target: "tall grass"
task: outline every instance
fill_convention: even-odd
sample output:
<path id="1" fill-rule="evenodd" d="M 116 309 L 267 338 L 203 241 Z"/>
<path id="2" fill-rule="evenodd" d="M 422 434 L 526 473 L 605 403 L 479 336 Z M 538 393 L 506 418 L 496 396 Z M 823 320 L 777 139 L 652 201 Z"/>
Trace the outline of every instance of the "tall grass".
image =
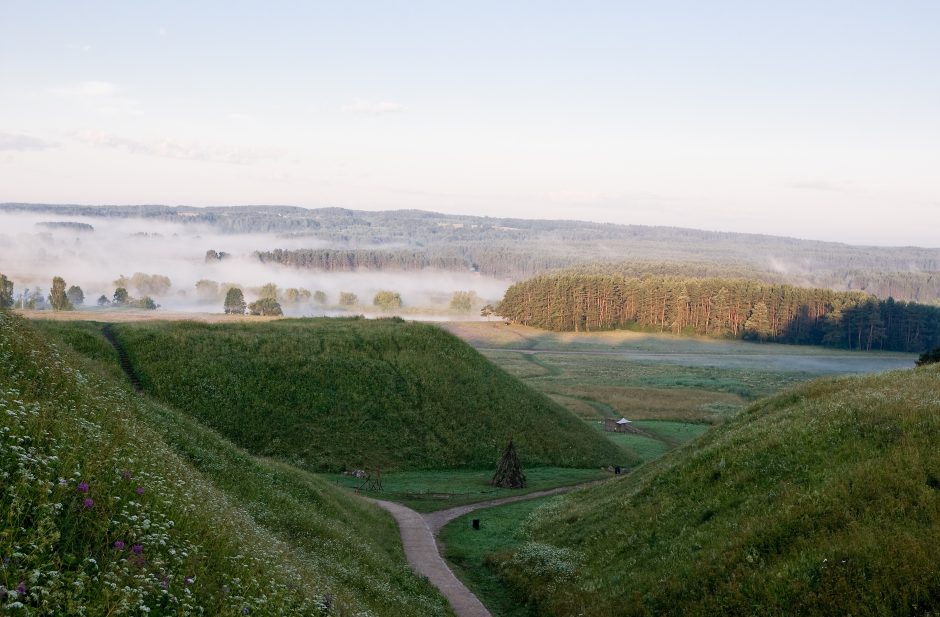
<path id="1" fill-rule="evenodd" d="M 499 562 L 503 578 L 549 615 L 933 615 L 940 609 L 940 369 L 927 367 L 872 376 L 817 381 L 758 403 L 689 445 L 645 466 L 624 479 L 567 495 L 536 511 L 526 524 L 526 543 Z"/>
<path id="2" fill-rule="evenodd" d="M 175 614 L 259 615 L 446 615 L 445 602 L 427 583 L 411 575 L 395 538 L 394 524 L 385 514 L 344 494 L 312 475 L 254 458 L 169 409 L 143 401 L 115 383 L 99 364 L 53 347 L 20 318 L 0 310 L 0 602 L 0 613 L 31 615 Z M 73 332 L 72 342 L 90 356 L 108 360 L 108 350 Z"/>
<path id="3" fill-rule="evenodd" d="M 397 320 L 307 319 L 254 324 L 141 323 L 116 325 L 114 331 L 128 354 L 145 391 L 187 413 L 255 454 L 270 456 L 308 470 L 337 471 L 346 468 L 379 467 L 386 469 L 490 468 L 509 439 L 514 439 L 526 465 L 589 467 L 622 461 L 625 455 L 561 407 L 502 371 L 455 337 L 434 326 Z"/>

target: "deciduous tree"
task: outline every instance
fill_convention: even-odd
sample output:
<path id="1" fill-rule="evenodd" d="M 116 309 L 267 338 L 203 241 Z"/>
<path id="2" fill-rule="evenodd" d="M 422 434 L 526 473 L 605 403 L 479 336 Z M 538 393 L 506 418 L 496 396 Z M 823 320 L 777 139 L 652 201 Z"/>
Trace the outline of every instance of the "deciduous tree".
<path id="1" fill-rule="evenodd" d="M 228 290 L 224 303 L 224 312 L 227 314 L 245 314 L 246 306 L 242 290 L 238 288 L 232 288 Z"/>
<path id="2" fill-rule="evenodd" d="M 55 276 L 52 281 L 52 285 L 48 299 L 53 311 L 72 310 L 73 307 L 68 298 L 66 291 L 66 283 L 61 277 Z"/>

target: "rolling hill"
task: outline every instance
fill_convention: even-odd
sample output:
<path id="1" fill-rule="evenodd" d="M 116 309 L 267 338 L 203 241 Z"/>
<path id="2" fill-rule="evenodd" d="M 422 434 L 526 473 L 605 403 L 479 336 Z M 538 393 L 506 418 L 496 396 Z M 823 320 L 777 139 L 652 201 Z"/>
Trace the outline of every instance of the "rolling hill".
<path id="1" fill-rule="evenodd" d="M 503 577 L 545 615 L 935 615 L 940 609 L 940 418 L 940 367 L 935 366 L 868 376 L 817 381 L 762 401 L 693 443 L 641 468 L 624 479 L 573 493 L 534 512 L 525 525 L 525 544 L 515 552 L 492 557 Z"/>
<path id="2" fill-rule="evenodd" d="M 113 329 L 145 391 L 217 431 L 254 454 L 273 457 L 313 472 L 378 467 L 386 470 L 466 468 L 491 469 L 508 440 L 513 438 L 526 465 L 589 467 L 628 462 L 631 457 L 555 403 L 499 369 L 461 340 L 435 326 L 393 319 L 377 320 L 320 318 L 252 324 L 140 323 L 114 325 Z"/>
<path id="3" fill-rule="evenodd" d="M 116 366 L 114 352 L 90 323 L 41 334 L 23 319 L 0 309 L 0 613 L 39 615 L 85 614 L 240 615 L 246 614 L 431 616 L 450 613 L 444 600 L 427 582 L 413 575 L 405 560 L 395 524 L 388 515 L 314 475 L 278 463 L 254 457 L 170 407 L 133 395 Z"/>

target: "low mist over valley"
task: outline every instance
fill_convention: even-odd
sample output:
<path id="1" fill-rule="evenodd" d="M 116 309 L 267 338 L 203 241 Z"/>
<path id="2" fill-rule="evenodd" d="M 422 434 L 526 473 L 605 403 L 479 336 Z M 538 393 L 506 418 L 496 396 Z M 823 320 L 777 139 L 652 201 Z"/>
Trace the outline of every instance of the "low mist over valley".
<path id="1" fill-rule="evenodd" d="M 272 284 L 287 315 L 320 315 L 351 311 L 370 313 L 376 293 L 384 290 L 398 293 L 402 304 L 383 307 L 383 313 L 466 318 L 478 315 L 481 306 L 498 302 L 511 283 L 541 274 L 558 272 L 634 276 L 719 277 L 868 293 L 880 298 L 929 303 L 940 302 L 940 249 L 909 247 L 863 247 L 771 236 L 700 231 L 691 229 L 448 215 L 414 210 L 381 212 L 266 206 L 207 208 L 154 206 L 91 206 L 0 204 L 0 262 L 19 290 L 39 287 L 44 293 L 54 275 L 84 290 L 86 307 L 102 295 L 110 298 L 116 287 L 126 286 L 131 296 L 150 296 L 165 309 L 181 311 L 218 311 L 230 286 L 243 288 L 247 301 L 259 296 L 263 285 Z M 455 292 L 464 292 L 463 301 L 455 301 Z"/>
<path id="2" fill-rule="evenodd" d="M 466 316 L 478 315 L 480 305 L 500 299 L 510 281 L 474 272 L 468 266 L 461 271 L 424 268 L 414 271 L 384 267 L 331 270 L 298 268 L 260 260 L 256 252 L 275 250 L 325 249 L 351 244 L 312 236 L 291 236 L 285 233 L 234 230 L 205 221 L 191 222 L 156 220 L 152 218 L 100 216 L 69 216 L 54 212 L 0 212 L 0 259 L 4 273 L 15 283 L 18 300 L 24 289 L 38 289 L 44 297 L 54 276 L 61 276 L 68 284 L 82 287 L 85 307 L 95 307 L 98 296 L 112 297 L 116 287 L 126 287 L 132 297 L 151 296 L 164 310 L 221 312 L 226 290 L 231 287 L 243 288 L 247 300 L 258 296 L 263 285 L 274 284 L 286 315 L 321 315 L 357 309 L 368 311 L 377 292 L 388 289 L 400 294 L 403 312 L 419 311 L 426 317 L 450 311 L 454 292 L 471 292 L 472 304 L 461 312 Z M 355 294 L 358 302 L 340 308 L 340 293 Z M 380 245 L 385 251 L 397 251 L 403 244 Z"/>

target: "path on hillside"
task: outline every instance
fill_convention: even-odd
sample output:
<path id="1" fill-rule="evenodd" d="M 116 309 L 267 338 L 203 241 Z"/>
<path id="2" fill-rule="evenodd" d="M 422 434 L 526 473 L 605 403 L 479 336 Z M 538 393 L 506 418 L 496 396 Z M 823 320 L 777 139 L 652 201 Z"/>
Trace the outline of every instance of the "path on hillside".
<path id="1" fill-rule="evenodd" d="M 526 500 L 565 493 L 596 481 L 474 503 L 434 512 L 422 514 L 398 503 L 368 498 L 371 501 L 391 513 L 398 523 L 405 553 L 409 563 L 415 572 L 426 577 L 447 598 L 457 617 L 492 617 L 490 613 L 478 598 L 453 574 L 442 555 L 436 539 L 440 529 L 450 521 L 476 510 Z"/>
<path id="2" fill-rule="evenodd" d="M 108 323 L 102 329 L 102 334 L 106 340 L 110 343 L 117 353 L 120 365 L 127 376 L 130 382 L 136 391 L 142 392 L 142 384 L 134 371 L 133 367 L 125 350 L 117 340 L 113 333 L 112 324 Z"/>

